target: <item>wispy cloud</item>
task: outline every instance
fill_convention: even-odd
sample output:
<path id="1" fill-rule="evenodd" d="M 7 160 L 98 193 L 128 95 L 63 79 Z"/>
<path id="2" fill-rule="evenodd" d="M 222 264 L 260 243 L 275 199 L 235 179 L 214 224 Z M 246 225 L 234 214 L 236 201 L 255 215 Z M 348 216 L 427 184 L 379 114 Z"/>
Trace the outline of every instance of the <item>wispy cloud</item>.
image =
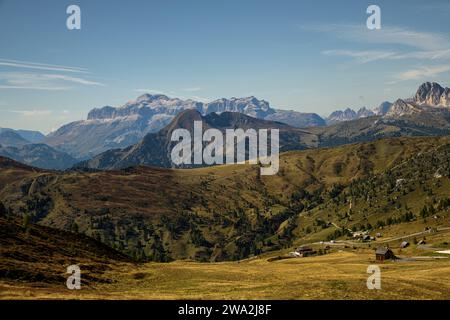
<path id="1" fill-rule="evenodd" d="M 212 99 L 203 97 L 196 96 L 192 96 L 191 99 L 197 101 L 205 103 L 212 101 Z"/>
<path id="2" fill-rule="evenodd" d="M 52 80 L 60 80 L 62 81 L 71 82 L 84 85 L 95 86 L 105 86 L 105 84 L 98 82 L 81 78 L 63 75 L 45 74 L 46 75 L 42 75 L 47 79 Z"/>
<path id="3" fill-rule="evenodd" d="M 360 51 L 356 50 L 326 50 L 321 52 L 322 54 L 330 56 L 338 56 L 349 57 L 354 59 L 360 63 L 366 63 L 375 61 L 380 60 L 393 60 L 408 59 L 433 60 L 450 60 L 450 49 L 445 50 L 429 51 L 416 51 L 403 53 L 401 52 L 390 51 L 364 50 Z"/>
<path id="4" fill-rule="evenodd" d="M 27 73 L 19 72 L 4 72 L 0 74 L 0 89 L 16 89 L 39 90 L 48 90 L 52 91 L 57 90 L 67 90 L 71 88 L 70 85 L 77 84 L 88 86 L 105 86 L 105 84 L 94 81 L 78 77 L 74 77 L 65 75 L 57 74 Z"/>
<path id="5" fill-rule="evenodd" d="M 10 112 L 19 114 L 26 117 L 45 116 L 51 115 L 53 111 L 49 110 L 11 110 Z"/>
<path id="6" fill-rule="evenodd" d="M 189 92 L 197 92 L 202 90 L 202 88 L 200 87 L 188 87 L 190 88 L 185 88 L 181 89 L 182 91 Z"/>
<path id="7" fill-rule="evenodd" d="M 362 63 L 372 62 L 373 61 L 385 59 L 390 59 L 394 58 L 397 54 L 396 52 L 388 51 L 362 51 L 342 50 L 327 50 L 322 52 L 322 54 L 330 56 L 341 56 L 353 58 Z"/>
<path id="8" fill-rule="evenodd" d="M 139 93 L 158 94 L 165 94 L 165 92 L 161 90 L 153 89 L 146 89 L 142 88 L 140 89 L 135 89 L 132 91 Z"/>
<path id="9" fill-rule="evenodd" d="M 0 89 L 9 89 L 28 90 L 33 90 L 52 91 L 61 91 L 68 90 L 71 88 L 69 87 L 64 87 L 52 86 L 54 87 L 46 86 L 34 86 L 36 85 L 30 86 L 23 86 L 5 85 L 0 85 Z"/>
<path id="10" fill-rule="evenodd" d="M 397 59 L 405 59 L 409 58 L 418 59 L 439 60 L 450 60 L 450 48 L 442 50 L 426 51 L 421 51 L 411 52 L 400 54 L 395 57 Z"/>
<path id="11" fill-rule="evenodd" d="M 331 34 L 340 39 L 347 40 L 351 42 L 360 42 L 376 44 L 393 44 L 434 51 L 439 50 L 445 50 L 450 48 L 450 40 L 447 36 L 437 33 L 415 31 L 405 28 L 393 26 L 384 26 L 379 30 L 374 31 L 367 29 L 365 25 L 341 24 L 330 24 L 332 25 L 311 26 L 300 26 L 301 30 L 308 31 L 328 33 Z"/>
<path id="12" fill-rule="evenodd" d="M 393 49 L 370 50 L 366 49 L 362 50 L 338 49 L 325 50 L 321 52 L 323 55 L 347 57 L 358 63 L 366 63 L 383 60 L 400 60 L 411 59 L 431 61 L 443 61 L 450 60 L 450 38 L 446 35 L 428 32 L 420 32 L 401 27 L 389 26 L 384 26 L 378 31 L 369 30 L 363 25 L 343 25 L 336 24 L 311 27 L 300 26 L 302 30 L 316 32 L 328 33 L 339 39 L 345 40 L 352 44 L 358 43 L 372 46 L 379 44 L 384 46 L 388 45 L 392 45 Z"/>
<path id="13" fill-rule="evenodd" d="M 394 75 L 394 80 L 389 83 L 390 84 L 398 83 L 402 81 L 413 80 L 428 79 L 436 76 L 440 74 L 445 73 L 450 71 L 450 63 L 445 65 L 440 65 L 428 67 L 424 67 L 413 69 Z"/>
<path id="14" fill-rule="evenodd" d="M 30 62 L 24 61 L 5 59 L 0 59 L 0 66 L 12 67 L 19 68 L 23 68 L 40 70 L 55 71 L 65 72 L 82 73 L 88 73 L 88 70 L 84 68 L 66 66 L 47 64 Z"/>

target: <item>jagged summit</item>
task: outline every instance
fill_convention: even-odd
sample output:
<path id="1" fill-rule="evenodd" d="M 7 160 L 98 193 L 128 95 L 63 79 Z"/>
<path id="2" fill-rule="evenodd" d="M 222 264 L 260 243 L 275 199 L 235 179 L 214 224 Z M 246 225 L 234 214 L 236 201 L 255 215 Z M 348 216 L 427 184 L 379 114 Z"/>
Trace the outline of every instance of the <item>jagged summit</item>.
<path id="1" fill-rule="evenodd" d="M 422 107 L 433 107 L 437 108 L 450 107 L 450 89 L 442 87 L 441 85 L 435 82 L 425 82 L 419 86 L 414 97 L 411 99 L 398 99 L 393 103 L 387 101 L 383 102 L 377 107 L 372 110 L 363 107 L 357 111 L 348 108 L 343 111 L 340 110 L 332 112 L 328 118 L 326 119 L 328 124 L 333 124 L 338 122 L 347 121 L 363 118 L 375 115 L 389 118 L 398 117 L 415 114 L 423 111 Z"/>
<path id="2" fill-rule="evenodd" d="M 424 104 L 432 106 L 439 106 L 450 107 L 450 89 L 446 87 L 446 89 L 439 84 L 435 82 L 424 82 L 418 89 L 414 97 L 414 101 L 420 104 Z"/>
<path id="3" fill-rule="evenodd" d="M 363 107 L 356 111 L 350 108 L 347 108 L 343 111 L 339 110 L 332 112 L 328 118 L 326 119 L 328 124 L 333 124 L 338 122 L 347 121 L 353 120 L 365 117 L 367 117 L 375 115 L 375 113 L 365 107 Z"/>

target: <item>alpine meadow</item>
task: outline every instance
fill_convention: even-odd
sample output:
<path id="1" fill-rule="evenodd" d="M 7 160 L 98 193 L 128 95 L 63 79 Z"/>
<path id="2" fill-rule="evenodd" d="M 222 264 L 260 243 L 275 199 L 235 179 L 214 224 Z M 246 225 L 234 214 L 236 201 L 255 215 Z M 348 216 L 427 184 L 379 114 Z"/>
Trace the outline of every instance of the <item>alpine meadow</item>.
<path id="1" fill-rule="evenodd" d="M 370 4 L 359 1 L 212 1 L 54 1 L 0 0 L 0 51 L 0 300 L 157 300 L 166 315 L 217 319 L 219 311 L 211 300 L 227 301 L 222 316 L 252 316 L 259 319 L 277 314 L 283 306 L 303 310 L 298 300 L 443 300 L 450 300 L 450 36 L 448 25 L 450 6 L 444 1 L 380 1 Z M 177 303 L 164 305 L 162 299 Z"/>

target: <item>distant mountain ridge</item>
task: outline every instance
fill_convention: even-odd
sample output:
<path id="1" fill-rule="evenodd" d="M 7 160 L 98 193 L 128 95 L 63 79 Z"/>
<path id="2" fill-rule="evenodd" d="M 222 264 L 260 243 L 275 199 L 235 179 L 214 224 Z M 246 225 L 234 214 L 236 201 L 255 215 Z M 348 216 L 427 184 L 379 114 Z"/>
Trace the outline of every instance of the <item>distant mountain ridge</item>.
<path id="1" fill-rule="evenodd" d="M 77 161 L 77 160 L 65 153 L 55 149 L 45 144 L 25 144 L 20 146 L 6 146 L 0 145 L 0 156 L 7 157 L 16 161 L 32 166 L 44 169 L 64 170 L 73 166 Z"/>
<path id="2" fill-rule="evenodd" d="M 396 100 L 386 113 L 385 117 L 393 118 L 406 115 L 412 115 L 433 110 L 432 109 L 443 111 L 450 111 L 450 88 L 444 88 L 437 83 L 433 82 L 426 82 L 421 85 L 412 99 L 400 99 Z"/>
<path id="3" fill-rule="evenodd" d="M 353 109 L 348 108 L 343 111 L 340 110 L 332 112 L 329 117 L 326 118 L 326 123 L 330 125 L 330 124 L 334 124 L 338 122 L 354 120 L 357 119 L 372 116 L 376 114 L 371 110 L 370 110 L 365 107 L 361 107 L 358 111 L 354 111 Z"/>
<path id="4" fill-rule="evenodd" d="M 234 128 L 240 128 L 244 130 L 251 129 L 280 129 L 280 151 L 297 150 L 302 150 L 317 146 L 317 137 L 309 132 L 278 122 L 258 119 L 238 112 L 234 112 L 210 113 L 204 116 L 199 112 L 195 110 L 185 110 L 177 115 L 168 126 L 156 133 L 148 133 L 139 143 L 123 149 L 115 149 L 106 151 L 87 161 L 81 162 L 74 167 L 78 168 L 101 169 L 120 169 L 140 165 L 147 165 L 170 168 L 171 167 L 177 167 L 172 162 L 170 157 L 172 148 L 177 142 L 171 142 L 172 132 L 176 129 L 187 129 L 193 137 L 193 129 L 194 121 L 202 121 L 203 131 L 212 128 L 217 129 L 224 133 L 226 129 Z M 194 165 L 190 166 L 182 165 L 178 167 L 194 167 Z"/>
<path id="5" fill-rule="evenodd" d="M 7 128 L 0 128 L 0 134 L 2 134 L 6 132 L 12 132 L 18 135 L 30 143 L 40 143 L 45 139 L 45 135 L 38 131 L 26 130 L 18 130 Z"/>
<path id="6" fill-rule="evenodd" d="M 81 160 L 98 159 L 106 160 L 115 157 L 105 156 L 104 151 L 112 151 L 107 154 L 123 153 L 121 149 L 138 146 L 148 134 L 157 132 L 166 127 L 181 113 L 191 110 L 202 116 L 214 115 L 210 119 L 226 113 L 235 113 L 234 117 L 237 122 L 240 114 L 257 120 L 276 122 L 278 127 L 291 127 L 288 131 L 293 132 L 294 127 L 309 127 L 307 143 L 300 138 L 296 140 L 285 140 L 285 150 L 323 146 L 330 146 L 362 141 L 368 141 L 384 137 L 446 135 L 450 134 L 450 88 L 445 88 L 434 82 L 426 82 L 419 87 L 412 99 L 397 99 L 394 103 L 384 102 L 372 110 L 363 107 L 356 111 L 349 109 L 334 112 L 327 118 L 328 126 L 324 126 L 325 120 L 316 114 L 308 114 L 271 108 L 268 102 L 254 97 L 221 99 L 208 103 L 170 98 L 164 95 L 143 95 L 119 108 L 109 106 L 91 110 L 86 120 L 69 123 L 46 137 L 42 133 L 34 131 L 6 129 L 0 128 L 0 154 L 30 165 L 42 168 L 63 170 L 71 167 Z M 167 138 L 162 134 L 151 136 L 159 141 L 149 153 L 162 157 L 158 161 L 151 155 L 148 163 L 154 165 L 170 166 L 167 162 Z M 97 166 L 96 163 L 93 167 L 110 168 L 110 164 Z M 130 164 L 140 164 L 140 161 L 131 161 Z M 258 127 L 262 123 L 253 123 Z M 39 143 L 43 138 L 45 144 Z M 101 155 L 100 159 L 94 155 Z"/>
<path id="7" fill-rule="evenodd" d="M 348 108 L 343 111 L 338 110 L 333 112 L 326 119 L 327 124 L 332 125 L 344 121 L 349 121 L 376 115 L 390 117 L 399 117 L 410 114 L 421 112 L 424 109 L 421 107 L 428 107 L 445 108 L 450 107 L 450 89 L 442 87 L 442 86 L 435 82 L 424 82 L 418 89 L 412 99 L 398 99 L 393 103 L 386 101 L 382 103 L 377 107 L 372 110 L 370 110 L 364 107 L 356 111 L 352 109 Z"/>
<path id="8" fill-rule="evenodd" d="M 145 94 L 119 108 L 108 106 L 91 110 L 88 115 L 87 120 L 76 121 L 63 126 L 51 134 L 45 139 L 45 143 L 64 151 L 79 159 L 86 159 L 110 149 L 127 147 L 138 142 L 147 134 L 159 131 L 171 122 L 176 115 L 185 110 L 194 110 L 203 115 L 207 115 L 211 113 L 237 112 L 260 119 L 284 122 L 295 127 L 323 126 L 325 122 L 320 116 L 316 114 L 279 110 L 272 108 L 268 102 L 254 97 L 221 99 L 206 103 L 190 100 L 183 100 L 160 94 L 156 95 Z"/>
<path id="9" fill-rule="evenodd" d="M 14 131 L 12 130 L 3 130 L 5 131 L 0 131 L 0 145 L 7 146 L 24 146 L 22 145 L 30 144 L 30 142 Z"/>
<path id="10" fill-rule="evenodd" d="M 50 169 L 63 170 L 71 167 L 77 162 L 74 158 L 63 152 L 55 149 L 45 144 L 39 142 L 46 138 L 43 134 L 37 131 L 5 129 L 7 128 L 0 128 L 0 156 L 4 156 L 28 165 L 44 169 Z"/>

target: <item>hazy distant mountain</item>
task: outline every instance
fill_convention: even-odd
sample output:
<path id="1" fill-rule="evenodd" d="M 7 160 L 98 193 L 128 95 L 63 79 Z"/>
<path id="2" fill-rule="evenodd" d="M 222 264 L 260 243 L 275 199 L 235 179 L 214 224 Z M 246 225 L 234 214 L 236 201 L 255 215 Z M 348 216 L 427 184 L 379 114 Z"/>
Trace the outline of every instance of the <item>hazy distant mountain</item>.
<path id="1" fill-rule="evenodd" d="M 40 168 L 60 170 L 67 169 L 77 162 L 74 158 L 63 152 L 55 149 L 45 144 L 34 142 L 41 141 L 46 137 L 43 134 L 37 131 L 23 130 L 17 130 L 5 128 L 0 128 L 0 156 L 4 156 L 25 164 Z"/>
<path id="2" fill-rule="evenodd" d="M 45 137 L 45 135 L 38 131 L 24 130 L 16 130 L 16 132 L 24 138 L 32 143 L 40 143 L 44 141 Z"/>
<path id="3" fill-rule="evenodd" d="M 263 118 L 266 120 L 278 121 L 289 125 L 295 127 L 299 128 L 303 128 L 321 126 L 325 126 L 326 124 L 325 120 L 317 114 L 313 113 L 301 113 L 296 111 L 282 110 L 277 109 L 276 112 L 269 115 Z"/>
<path id="4" fill-rule="evenodd" d="M 354 120 L 357 119 L 371 116 L 375 115 L 375 113 L 365 107 L 363 107 L 356 111 L 350 108 L 348 108 L 343 111 L 340 110 L 332 112 L 329 117 L 326 118 L 326 123 L 330 125 L 338 122 Z"/>
<path id="5" fill-rule="evenodd" d="M 0 134 L 6 132 L 13 132 L 21 137 L 30 143 L 38 143 L 42 142 L 45 138 L 45 135 L 38 131 L 24 130 L 17 130 L 6 128 L 0 128 Z"/>
<path id="6" fill-rule="evenodd" d="M 365 107 L 361 107 L 357 112 L 357 118 L 369 117 L 375 115 L 375 113 L 371 110 L 370 110 Z"/>
<path id="7" fill-rule="evenodd" d="M 263 120 L 248 116 L 238 112 L 224 112 L 219 114 L 213 113 L 202 116 L 197 110 L 186 110 L 176 116 L 169 125 L 157 133 L 148 133 L 139 143 L 124 149 L 109 150 L 95 157 L 91 160 L 77 164 L 76 167 L 80 168 L 103 169 L 117 169 L 140 165 L 150 165 L 162 167 L 174 167 L 170 157 L 171 151 L 176 142 L 171 142 L 171 137 L 173 130 L 181 128 L 189 130 L 193 137 L 193 129 L 194 121 L 202 121 L 204 130 L 211 128 L 216 128 L 223 132 L 227 129 L 233 128 L 250 129 L 267 129 L 276 128 L 280 130 L 280 151 L 297 150 L 301 150 L 317 146 L 317 137 L 309 132 L 278 122 Z"/>
<path id="8" fill-rule="evenodd" d="M 66 169 L 72 166 L 76 163 L 76 160 L 68 155 L 49 146 L 44 144 L 26 144 L 24 145 L 15 147 L 13 146 L 4 146 L 0 145 L 0 156 L 7 157 L 19 162 L 36 167 L 46 169 L 52 169 L 61 170 Z"/>
<path id="9" fill-rule="evenodd" d="M 450 135 L 450 112 L 447 110 L 430 110 L 427 112 L 412 114 L 406 114 L 393 117 L 385 116 L 386 117 L 376 116 L 357 119 L 349 121 L 344 121 L 325 127 L 317 127 L 308 129 L 313 133 L 317 135 L 319 139 L 319 146 L 324 147 L 335 146 L 352 143 L 373 141 L 382 138 L 408 136 L 443 136 Z"/>
<path id="10" fill-rule="evenodd" d="M 209 103 L 171 98 L 164 95 L 155 95 L 145 94 L 119 108 L 109 106 L 94 109 L 89 112 L 87 120 L 73 122 L 63 126 L 51 134 L 45 139 L 45 143 L 64 151 L 79 159 L 88 158 L 110 149 L 127 147 L 138 142 L 148 133 L 156 132 L 168 125 L 177 114 L 185 110 L 195 110 L 204 115 L 214 112 L 218 113 L 225 112 L 238 112 L 261 119 L 275 120 L 288 123 L 292 126 L 299 127 L 306 127 L 320 125 L 324 125 L 324 120 L 315 114 L 306 114 L 294 111 L 284 111 L 271 108 L 268 102 L 254 97 L 241 98 L 221 99 Z"/>
<path id="11" fill-rule="evenodd" d="M 412 99 L 398 99 L 392 104 L 388 102 L 382 103 L 375 111 L 379 116 L 363 117 L 357 119 L 357 113 L 352 110 L 348 109 L 342 117 L 343 119 L 346 114 L 346 118 L 356 117 L 356 119 L 347 121 L 337 121 L 331 126 L 320 128 L 312 128 L 309 130 L 319 136 L 319 146 L 331 146 L 363 141 L 368 141 L 386 137 L 411 136 L 433 136 L 450 135 L 450 108 L 445 104 L 448 104 L 448 88 L 443 88 L 439 84 L 427 82 L 421 85 Z M 342 114 L 336 114 L 337 117 Z"/>
<path id="12" fill-rule="evenodd" d="M 352 109 L 348 108 L 343 111 L 339 110 L 332 112 L 326 119 L 327 124 L 332 124 L 337 122 L 353 120 L 356 118 L 356 112 Z"/>
<path id="13" fill-rule="evenodd" d="M 349 108 L 343 111 L 334 111 L 326 120 L 327 124 L 336 124 L 337 122 L 348 121 L 376 115 L 381 116 L 385 116 L 391 118 L 399 117 L 424 111 L 423 106 L 435 107 L 440 108 L 450 107 L 450 88 L 445 88 L 434 82 L 427 82 L 420 85 L 413 99 L 399 99 L 393 103 L 385 101 L 372 110 L 370 110 L 364 107 L 357 111 L 355 111 Z"/>
<path id="14" fill-rule="evenodd" d="M 7 146 L 22 146 L 30 143 L 29 141 L 25 139 L 20 135 L 12 130 L 1 130 L 0 133 L 0 145 Z"/>

